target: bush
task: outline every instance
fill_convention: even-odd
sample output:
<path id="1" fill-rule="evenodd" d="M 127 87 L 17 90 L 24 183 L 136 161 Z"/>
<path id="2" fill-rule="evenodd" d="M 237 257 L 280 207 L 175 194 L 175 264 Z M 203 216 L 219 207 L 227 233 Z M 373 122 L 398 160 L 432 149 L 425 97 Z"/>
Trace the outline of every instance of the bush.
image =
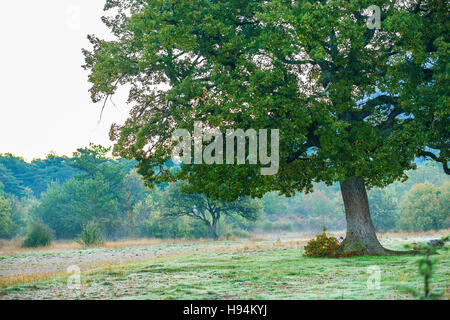
<path id="1" fill-rule="evenodd" d="M 336 238 L 332 237 L 328 237 L 326 234 L 326 230 L 325 226 L 323 229 L 323 233 L 317 235 L 315 239 L 311 239 L 307 244 L 304 249 L 305 249 L 305 256 L 312 257 L 333 257 L 337 256 L 337 251 L 339 244 Z"/>
<path id="2" fill-rule="evenodd" d="M 23 247 L 32 248 L 44 246 L 49 246 L 53 238 L 53 233 L 51 229 L 47 226 L 41 223 L 33 224 L 24 241 L 22 245 Z"/>
<path id="3" fill-rule="evenodd" d="M 89 246 L 102 245 L 104 242 L 104 238 L 98 226 L 95 222 L 92 221 L 83 226 L 83 227 L 82 231 L 77 240 L 78 243 L 85 246 Z"/>

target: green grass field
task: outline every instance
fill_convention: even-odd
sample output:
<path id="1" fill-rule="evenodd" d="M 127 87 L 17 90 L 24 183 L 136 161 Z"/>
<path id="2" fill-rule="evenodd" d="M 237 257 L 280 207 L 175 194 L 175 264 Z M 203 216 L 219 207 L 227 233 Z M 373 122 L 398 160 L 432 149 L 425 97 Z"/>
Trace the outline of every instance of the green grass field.
<path id="1" fill-rule="evenodd" d="M 32 282 L 0 287 L 1 293 L 0 299 L 412 299 L 413 297 L 401 288 L 406 285 L 421 289 L 422 282 L 417 269 L 418 256 L 359 257 L 340 259 L 318 258 L 307 258 L 302 256 L 303 252 L 302 246 L 294 242 L 283 245 L 272 244 L 264 246 L 256 243 L 252 246 L 238 247 L 226 246 L 216 251 L 180 254 L 172 257 L 158 258 L 144 261 L 112 264 L 93 270 L 81 272 L 81 289 L 68 289 L 68 277 L 64 275 L 40 281 Z M 431 287 L 444 293 L 443 299 L 448 299 L 450 272 L 450 262 L 448 250 L 440 250 L 438 255 L 433 256 L 437 261 Z M 380 287 L 368 288 L 369 270 L 375 266 L 380 269 Z M 405 239 L 396 239 L 384 238 L 383 243 L 390 248 L 400 248 Z M 1 256 L 0 265 L 11 256 Z"/>

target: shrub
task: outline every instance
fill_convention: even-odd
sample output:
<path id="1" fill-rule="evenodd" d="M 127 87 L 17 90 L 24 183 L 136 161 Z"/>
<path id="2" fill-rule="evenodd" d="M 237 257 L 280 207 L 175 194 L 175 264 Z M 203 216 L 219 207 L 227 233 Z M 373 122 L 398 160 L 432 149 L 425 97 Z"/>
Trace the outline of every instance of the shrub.
<path id="1" fill-rule="evenodd" d="M 31 228 L 26 237 L 22 245 L 23 247 L 32 248 L 44 246 L 49 246 L 53 238 L 53 233 L 51 229 L 47 226 L 42 223 L 34 223 Z"/>
<path id="2" fill-rule="evenodd" d="M 85 246 L 89 246 L 102 245 L 104 242 L 104 238 L 98 226 L 95 222 L 91 221 L 84 225 L 82 231 L 77 240 L 78 243 Z"/>
<path id="3" fill-rule="evenodd" d="M 337 257 L 337 251 L 339 244 L 336 238 L 332 237 L 328 237 L 326 234 L 326 230 L 325 226 L 322 233 L 316 236 L 316 238 L 309 241 L 305 247 L 305 251 L 304 255 L 310 257 Z"/>

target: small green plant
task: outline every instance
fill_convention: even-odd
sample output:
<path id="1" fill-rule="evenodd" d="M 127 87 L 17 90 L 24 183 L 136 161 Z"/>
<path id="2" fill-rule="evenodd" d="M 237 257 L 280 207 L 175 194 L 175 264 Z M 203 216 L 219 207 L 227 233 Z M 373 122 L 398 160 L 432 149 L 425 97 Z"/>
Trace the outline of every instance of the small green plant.
<path id="1" fill-rule="evenodd" d="M 443 292 L 433 292 L 430 288 L 430 284 L 434 268 L 436 264 L 436 260 L 430 258 L 431 255 L 436 254 L 437 250 L 445 245 L 445 243 L 449 241 L 450 237 L 449 235 L 438 240 L 433 242 L 420 245 L 415 244 L 413 247 L 415 251 L 423 255 L 418 261 L 418 268 L 419 274 L 423 277 L 424 285 L 423 289 L 423 293 L 420 291 L 408 286 L 401 287 L 401 290 L 411 294 L 415 297 L 419 299 L 434 300 L 439 299 L 443 296 Z M 409 249 L 410 245 L 409 245 L 404 246 Z M 444 248 L 445 250 L 448 248 Z"/>
<path id="2" fill-rule="evenodd" d="M 323 227 L 323 231 L 321 234 L 317 235 L 315 239 L 311 239 L 304 248 L 305 252 L 304 255 L 310 257 L 337 257 L 337 251 L 339 244 L 336 238 L 332 237 L 327 237 L 326 232 L 327 228 Z"/>
<path id="3" fill-rule="evenodd" d="M 76 241 L 80 244 L 86 246 L 95 246 L 104 244 L 104 238 L 98 226 L 94 221 L 91 221 L 84 225 L 81 233 Z"/>
<path id="4" fill-rule="evenodd" d="M 53 233 L 51 229 L 43 223 L 38 222 L 33 224 L 26 237 L 22 245 L 23 247 L 32 248 L 47 246 L 51 244 L 53 237 Z"/>

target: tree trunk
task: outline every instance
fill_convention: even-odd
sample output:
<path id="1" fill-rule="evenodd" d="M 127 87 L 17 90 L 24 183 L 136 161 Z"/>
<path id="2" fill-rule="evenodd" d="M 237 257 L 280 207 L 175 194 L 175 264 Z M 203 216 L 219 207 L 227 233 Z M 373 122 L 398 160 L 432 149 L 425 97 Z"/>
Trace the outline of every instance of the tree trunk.
<path id="1" fill-rule="evenodd" d="M 341 253 L 350 253 L 356 255 L 383 255 L 390 254 L 390 251 L 382 247 L 377 238 L 374 226 L 371 219 L 367 194 L 363 178 L 352 177 L 345 181 L 340 182 L 340 186 L 345 208 L 347 225 L 346 237 L 340 247 Z"/>
<path id="2" fill-rule="evenodd" d="M 219 237 L 218 237 L 216 229 L 216 224 L 214 221 L 213 223 L 209 225 L 209 230 L 210 234 L 214 240 L 218 240 Z"/>

